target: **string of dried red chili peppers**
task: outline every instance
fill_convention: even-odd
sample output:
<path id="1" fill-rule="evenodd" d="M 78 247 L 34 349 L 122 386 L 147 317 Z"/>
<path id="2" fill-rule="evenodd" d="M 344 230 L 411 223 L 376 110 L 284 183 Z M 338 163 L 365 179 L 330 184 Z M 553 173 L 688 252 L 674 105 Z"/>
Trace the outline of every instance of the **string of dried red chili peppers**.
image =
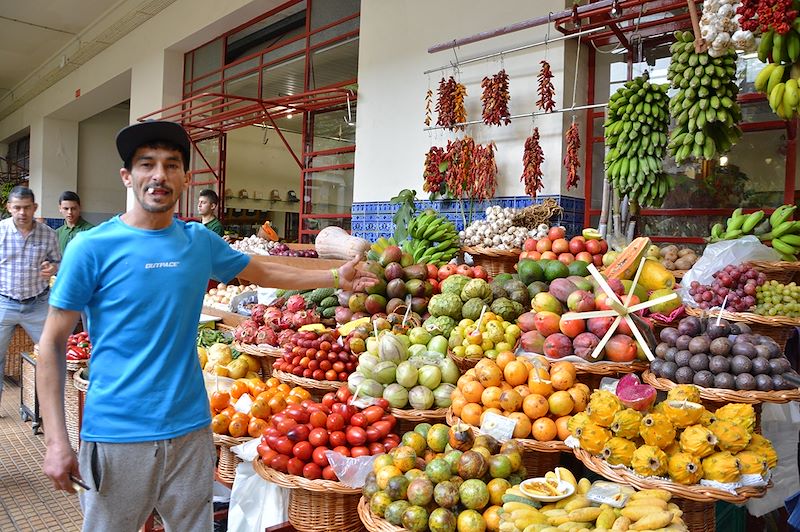
<path id="1" fill-rule="evenodd" d="M 439 84 L 436 110 L 438 115 L 437 120 L 437 125 L 450 130 L 464 130 L 464 125 L 455 125 L 465 122 L 467 117 L 464 101 L 467 93 L 466 88 L 463 84 L 457 82 L 452 75 L 448 79 L 442 78 Z"/>
<path id="2" fill-rule="evenodd" d="M 548 62 L 544 60 L 540 62 L 541 66 L 541 70 L 538 76 L 538 89 L 539 99 L 537 103 L 538 108 L 543 110 L 546 112 L 552 112 L 555 108 L 555 102 L 554 98 L 555 92 L 553 84 L 551 80 L 554 76 Z"/>
<path id="3" fill-rule="evenodd" d="M 432 107 L 432 90 L 428 89 L 426 93 L 425 100 L 425 114 L 424 123 L 426 126 L 430 126 L 432 119 L 431 115 Z"/>
<path id="4" fill-rule="evenodd" d="M 540 145 L 540 137 L 538 128 L 535 128 L 532 135 L 526 139 L 524 146 L 523 159 L 523 171 L 520 179 L 525 185 L 525 191 L 530 197 L 535 198 L 538 192 L 542 190 L 544 186 L 542 180 L 543 174 L 542 169 L 542 165 L 544 161 L 543 151 Z"/>
<path id="5" fill-rule="evenodd" d="M 510 122 L 510 114 L 508 105 L 510 100 L 509 87 L 509 79 L 504 69 L 490 78 L 485 76 L 480 84 L 483 89 L 483 93 L 481 99 L 483 106 L 482 114 L 483 122 L 488 125 L 508 125 Z"/>
<path id="6" fill-rule="evenodd" d="M 562 163 L 567 170 L 567 177 L 566 188 L 569 189 L 577 187 L 580 177 L 578 174 L 578 169 L 580 165 L 578 152 L 581 146 L 580 136 L 577 123 L 573 121 L 566 134 L 566 146 L 565 155 Z"/>
<path id="7" fill-rule="evenodd" d="M 492 141 L 486 145 L 476 144 L 471 137 L 467 136 L 462 139 L 448 142 L 445 148 L 433 147 L 426 153 L 423 190 L 430 193 L 449 194 L 456 198 L 463 198 L 473 200 L 483 200 L 493 198 L 497 187 L 497 169 L 495 157 L 495 145 Z"/>
<path id="8" fill-rule="evenodd" d="M 446 162 L 446 150 L 442 147 L 432 146 L 426 155 L 423 176 L 424 179 L 423 190 L 431 194 L 440 194 L 442 195 L 446 193 L 445 180 L 447 167 Z"/>
<path id="9" fill-rule="evenodd" d="M 794 20 L 798 15 L 798 10 L 793 8 L 793 0 L 742 0 L 736 11 L 739 16 L 740 27 L 745 30 L 766 32 L 770 29 L 781 35 L 788 33 Z"/>

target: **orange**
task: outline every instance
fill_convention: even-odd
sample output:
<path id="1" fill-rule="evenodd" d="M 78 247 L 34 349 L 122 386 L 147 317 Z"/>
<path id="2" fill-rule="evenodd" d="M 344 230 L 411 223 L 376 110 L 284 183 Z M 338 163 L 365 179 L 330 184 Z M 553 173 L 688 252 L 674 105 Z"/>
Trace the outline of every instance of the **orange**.
<path id="1" fill-rule="evenodd" d="M 500 399 L 502 392 L 501 388 L 497 386 L 490 386 L 485 389 L 481 396 L 481 402 L 485 408 L 500 408 Z"/>
<path id="2" fill-rule="evenodd" d="M 298 404 L 302 402 L 304 400 L 299 397 L 299 396 L 291 394 L 287 395 L 285 400 L 287 404 Z"/>
<path id="3" fill-rule="evenodd" d="M 480 426 L 480 421 L 483 411 L 482 407 L 478 404 L 473 402 L 469 402 L 462 407 L 461 414 L 461 418 L 464 422 L 468 424 L 476 427 Z"/>
<path id="4" fill-rule="evenodd" d="M 230 423 L 230 417 L 225 414 L 220 414 L 215 415 L 212 419 L 211 426 L 213 432 L 217 434 L 227 434 L 228 430 L 228 426 Z"/>
<path id="5" fill-rule="evenodd" d="M 500 384 L 503 380 L 503 373 L 497 365 L 490 361 L 490 364 L 487 364 L 478 369 L 477 373 L 478 381 L 485 387 L 496 386 L 500 386 Z"/>
<path id="6" fill-rule="evenodd" d="M 262 399 L 266 401 L 267 401 L 271 398 L 276 394 L 277 390 L 273 388 L 267 388 L 266 390 L 258 394 L 259 395 L 255 398 L 258 399 Z"/>
<path id="7" fill-rule="evenodd" d="M 457 383 L 456 387 L 460 390 L 462 390 L 465 385 L 470 382 L 475 382 L 476 380 L 475 376 L 473 375 L 465 374 L 461 376 L 460 376 L 457 382 Z"/>
<path id="8" fill-rule="evenodd" d="M 549 380 L 549 374 L 542 367 L 537 370 L 535 369 L 530 373 L 530 377 L 528 381 L 528 387 L 532 393 L 537 393 L 546 397 L 552 393 L 553 389 L 552 385 Z"/>
<path id="9" fill-rule="evenodd" d="M 230 394 L 233 399 L 239 399 L 243 394 L 251 392 L 250 391 L 247 380 L 237 380 L 233 382 L 230 390 Z"/>
<path id="10" fill-rule="evenodd" d="M 557 435 L 560 440 L 564 440 L 571 435 L 567 425 L 572 416 L 568 415 L 557 418 L 555 422 L 557 430 Z"/>
<path id="11" fill-rule="evenodd" d="M 551 364 L 550 369 L 550 373 L 563 370 L 568 372 L 572 377 L 574 381 L 577 375 L 575 367 L 571 362 L 567 361 L 559 361 Z"/>
<path id="12" fill-rule="evenodd" d="M 236 412 L 236 411 L 233 406 L 229 405 L 229 406 L 223 409 L 223 410 L 219 412 L 225 414 L 231 419 Z"/>
<path id="13" fill-rule="evenodd" d="M 219 412 L 229 406 L 230 402 L 230 395 L 226 392 L 215 391 L 212 395 L 210 399 L 210 403 L 211 407 L 214 411 Z"/>
<path id="14" fill-rule="evenodd" d="M 228 433 L 233 437 L 237 438 L 245 436 L 248 432 L 248 428 L 249 420 L 245 420 L 241 418 L 233 418 L 228 427 Z"/>
<path id="15" fill-rule="evenodd" d="M 254 378 L 250 379 L 247 379 L 248 388 L 251 395 L 254 397 L 267 389 L 266 384 L 259 378 Z"/>
<path id="16" fill-rule="evenodd" d="M 462 393 L 467 402 L 477 403 L 481 401 L 481 396 L 484 391 L 484 387 L 481 383 L 476 380 L 466 383 L 462 389 Z"/>
<path id="17" fill-rule="evenodd" d="M 550 412 L 557 416 L 564 416 L 569 414 L 573 411 L 574 405 L 573 399 L 569 393 L 565 391 L 556 391 L 548 399 Z"/>
<path id="18" fill-rule="evenodd" d="M 575 382 L 575 375 L 566 370 L 562 369 L 557 369 L 550 372 L 552 386 L 556 390 L 566 390 L 573 386 Z"/>
<path id="19" fill-rule="evenodd" d="M 286 407 L 287 403 L 283 396 L 279 395 L 276 395 L 269 399 L 268 404 L 270 408 L 272 413 L 282 412 Z"/>
<path id="20" fill-rule="evenodd" d="M 277 387 L 277 389 L 285 394 L 287 394 L 291 391 L 291 387 L 288 384 L 284 383 L 280 383 Z"/>
<path id="21" fill-rule="evenodd" d="M 523 363 L 515 360 L 508 362 L 503 370 L 503 374 L 506 382 L 513 387 L 527 382 L 529 377 L 529 372 Z"/>
<path id="22" fill-rule="evenodd" d="M 250 409 L 250 416 L 264 420 L 268 420 L 272 412 L 267 400 L 259 399 L 254 401 Z"/>
<path id="23" fill-rule="evenodd" d="M 253 417 L 248 424 L 247 431 L 249 436 L 256 438 L 261 437 L 263 430 L 267 428 L 267 423 L 265 420 Z"/>
<path id="24" fill-rule="evenodd" d="M 301 387 L 295 387 L 288 393 L 291 395 L 295 395 L 299 397 L 303 400 L 310 399 L 310 392 L 307 390 Z"/>
<path id="25" fill-rule="evenodd" d="M 508 415 L 509 418 L 515 420 L 516 423 L 513 434 L 513 438 L 526 438 L 531 434 L 532 424 L 528 416 L 521 412 L 513 412 Z"/>
<path id="26" fill-rule="evenodd" d="M 495 361 L 498 366 L 504 371 L 508 363 L 516 360 L 516 356 L 510 351 L 503 351 L 498 354 Z"/>
<path id="27" fill-rule="evenodd" d="M 451 403 L 451 407 L 453 412 L 456 416 L 461 417 L 462 407 L 467 404 L 466 399 L 461 395 L 453 398 Z"/>
<path id="28" fill-rule="evenodd" d="M 545 417 L 533 421 L 531 433 L 534 438 L 539 441 L 551 441 L 556 438 L 558 432 L 556 424 L 552 419 Z"/>
<path id="29" fill-rule="evenodd" d="M 523 399 L 523 411 L 532 421 L 545 416 L 549 410 L 549 404 L 546 398 L 540 394 L 532 393 Z"/>
<path id="30" fill-rule="evenodd" d="M 504 381 L 503 380 L 500 384 L 500 388 L 502 392 L 503 391 L 512 390 L 513 388 L 511 385 Z"/>
<path id="31" fill-rule="evenodd" d="M 486 524 L 486 529 L 491 532 L 495 532 L 500 530 L 500 513 L 501 507 L 497 505 L 493 505 L 486 509 L 483 514 L 483 518 Z"/>

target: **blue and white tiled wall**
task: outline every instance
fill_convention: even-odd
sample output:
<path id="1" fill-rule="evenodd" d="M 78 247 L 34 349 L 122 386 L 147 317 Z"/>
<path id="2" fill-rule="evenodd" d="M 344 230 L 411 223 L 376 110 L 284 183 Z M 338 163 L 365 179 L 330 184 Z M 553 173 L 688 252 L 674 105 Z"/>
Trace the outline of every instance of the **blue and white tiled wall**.
<path id="1" fill-rule="evenodd" d="M 534 200 L 527 196 L 499 197 L 474 205 L 473 220 L 485 218 L 485 209 L 489 206 L 495 206 L 521 208 L 536 203 L 541 203 L 546 198 L 551 197 L 555 198 L 564 210 L 560 224 L 566 227 L 568 236 L 573 236 L 579 234 L 583 226 L 585 199 L 558 195 L 540 195 Z M 392 218 L 399 206 L 388 202 L 361 202 L 352 204 L 352 234 L 366 239 L 373 242 L 379 238 L 392 236 L 394 228 Z M 418 210 L 433 208 L 455 223 L 458 230 L 462 230 L 464 226 L 459 203 L 452 200 L 418 200 L 416 204 Z"/>

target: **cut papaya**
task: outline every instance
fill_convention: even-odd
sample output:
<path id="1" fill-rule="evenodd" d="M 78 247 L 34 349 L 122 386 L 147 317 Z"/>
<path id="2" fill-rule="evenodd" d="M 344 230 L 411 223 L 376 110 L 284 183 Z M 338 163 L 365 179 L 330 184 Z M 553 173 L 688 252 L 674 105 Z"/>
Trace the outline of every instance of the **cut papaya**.
<path id="1" fill-rule="evenodd" d="M 640 237 L 633 240 L 603 272 L 608 278 L 625 279 L 632 279 L 634 276 L 641 260 L 645 257 L 647 250 L 650 245 L 650 239 L 646 237 Z"/>

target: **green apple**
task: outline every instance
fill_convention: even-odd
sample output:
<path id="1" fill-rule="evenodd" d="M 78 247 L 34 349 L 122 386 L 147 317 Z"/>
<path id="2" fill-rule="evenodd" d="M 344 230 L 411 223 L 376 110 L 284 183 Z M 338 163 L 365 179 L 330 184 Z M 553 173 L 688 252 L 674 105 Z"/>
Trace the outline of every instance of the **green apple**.
<path id="1" fill-rule="evenodd" d="M 446 356 L 448 348 L 448 339 L 441 335 L 437 335 L 432 338 L 427 345 L 427 350 L 437 352 Z"/>
<path id="2" fill-rule="evenodd" d="M 428 330 L 423 327 L 414 327 L 408 332 L 408 336 L 411 344 L 418 344 L 427 345 L 430 340 L 431 340 L 432 336 Z"/>

